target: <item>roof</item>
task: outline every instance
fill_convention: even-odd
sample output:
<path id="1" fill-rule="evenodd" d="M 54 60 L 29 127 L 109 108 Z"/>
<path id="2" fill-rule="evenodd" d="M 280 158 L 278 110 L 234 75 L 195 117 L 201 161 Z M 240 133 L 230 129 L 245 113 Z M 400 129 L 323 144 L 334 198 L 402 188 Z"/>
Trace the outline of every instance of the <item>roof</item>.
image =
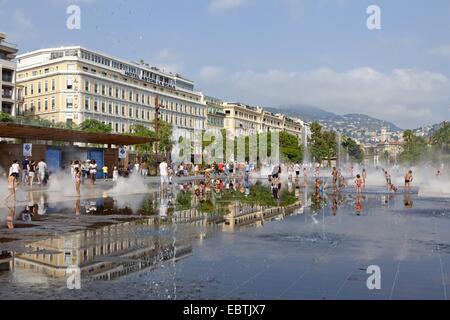
<path id="1" fill-rule="evenodd" d="M 0 137 L 7 138 L 13 138 L 33 140 L 59 141 L 72 142 L 78 142 L 99 144 L 132 145 L 144 144 L 157 141 L 158 139 L 118 134 L 102 133 L 92 133 L 80 131 L 64 129 L 15 124 L 16 123 L 0 123 Z"/>

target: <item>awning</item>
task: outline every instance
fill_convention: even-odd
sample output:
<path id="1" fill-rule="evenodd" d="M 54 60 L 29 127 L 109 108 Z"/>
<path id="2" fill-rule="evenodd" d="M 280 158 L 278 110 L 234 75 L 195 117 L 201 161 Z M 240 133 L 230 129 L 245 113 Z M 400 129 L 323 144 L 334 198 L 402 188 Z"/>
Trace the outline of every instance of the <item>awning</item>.
<path id="1" fill-rule="evenodd" d="M 0 137 L 5 138 L 15 138 L 29 140 L 61 141 L 68 142 L 77 142 L 99 144 L 128 145 L 136 145 L 150 143 L 157 141 L 159 139 L 118 134 L 100 133 L 92 133 L 74 130 L 24 125 L 12 123 L 0 123 Z"/>

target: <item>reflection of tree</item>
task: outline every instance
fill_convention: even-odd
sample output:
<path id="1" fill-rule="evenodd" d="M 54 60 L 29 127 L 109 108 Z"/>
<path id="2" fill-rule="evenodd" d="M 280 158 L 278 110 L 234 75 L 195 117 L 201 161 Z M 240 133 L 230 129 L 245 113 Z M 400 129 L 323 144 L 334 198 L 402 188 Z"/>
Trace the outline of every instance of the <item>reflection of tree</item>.
<path id="1" fill-rule="evenodd" d="M 154 215 L 157 213 L 155 205 L 154 196 L 155 195 L 149 195 L 142 203 L 139 209 L 139 213 L 142 215 L 149 216 Z"/>
<path id="2" fill-rule="evenodd" d="M 175 205 L 176 210 L 187 210 L 191 208 L 192 200 L 193 193 L 191 191 L 188 191 L 184 192 L 179 192 L 177 195 Z"/>

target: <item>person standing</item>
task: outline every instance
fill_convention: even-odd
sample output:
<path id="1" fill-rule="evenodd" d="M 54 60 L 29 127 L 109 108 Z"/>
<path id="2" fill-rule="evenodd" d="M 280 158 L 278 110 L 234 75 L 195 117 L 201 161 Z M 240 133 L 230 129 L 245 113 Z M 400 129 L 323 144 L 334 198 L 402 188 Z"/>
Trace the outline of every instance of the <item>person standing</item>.
<path id="1" fill-rule="evenodd" d="M 105 164 L 102 169 L 103 175 L 103 179 L 104 177 L 105 181 L 108 181 L 108 168 L 106 164 Z"/>
<path id="2" fill-rule="evenodd" d="M 20 173 L 20 167 L 18 163 L 18 160 L 14 160 L 12 165 L 11 166 L 9 171 L 9 175 L 14 175 L 18 180 Z"/>
<path id="3" fill-rule="evenodd" d="M 405 188 L 408 190 L 410 190 L 412 181 L 413 181 L 413 177 L 412 170 L 410 170 L 406 173 L 405 178 Z"/>
<path id="4" fill-rule="evenodd" d="M 46 164 L 44 159 L 40 159 L 42 160 L 38 163 L 38 182 L 41 186 L 42 185 L 46 183 L 46 176 L 47 164 Z"/>
<path id="5" fill-rule="evenodd" d="M 134 173 L 137 175 L 139 175 L 140 171 L 140 165 L 137 159 L 134 165 Z"/>
<path id="6" fill-rule="evenodd" d="M 141 173 L 144 178 L 148 176 L 148 165 L 147 161 L 144 161 L 141 165 Z"/>
<path id="7" fill-rule="evenodd" d="M 113 182 L 117 182 L 119 177 L 119 172 L 116 165 L 115 167 L 114 165 L 113 176 Z"/>
<path id="8" fill-rule="evenodd" d="M 74 167 L 74 169 L 75 184 L 77 195 L 80 196 L 81 177 L 81 171 L 78 167 Z"/>
<path id="9" fill-rule="evenodd" d="M 159 167 L 161 182 L 161 189 L 165 190 L 164 189 L 168 182 L 168 165 L 164 158 L 164 160 L 160 163 Z"/>
<path id="10" fill-rule="evenodd" d="M 92 184 L 93 185 L 95 184 L 97 171 L 97 165 L 95 160 L 92 160 L 89 167 L 89 171 Z"/>
<path id="11" fill-rule="evenodd" d="M 27 156 L 22 162 L 22 183 L 23 185 L 27 185 L 28 184 L 28 180 L 29 176 L 28 173 L 28 167 L 30 162 Z"/>
<path id="12" fill-rule="evenodd" d="M 31 160 L 28 166 L 28 171 L 29 179 L 28 179 L 30 187 L 32 188 L 35 175 L 36 168 L 36 164 L 34 160 Z"/>
<path id="13" fill-rule="evenodd" d="M 17 179 L 15 174 L 13 173 L 11 173 L 8 178 L 7 183 L 7 187 L 8 191 L 4 199 L 4 203 L 6 204 L 10 197 L 13 197 L 14 202 L 16 202 L 16 195 Z"/>

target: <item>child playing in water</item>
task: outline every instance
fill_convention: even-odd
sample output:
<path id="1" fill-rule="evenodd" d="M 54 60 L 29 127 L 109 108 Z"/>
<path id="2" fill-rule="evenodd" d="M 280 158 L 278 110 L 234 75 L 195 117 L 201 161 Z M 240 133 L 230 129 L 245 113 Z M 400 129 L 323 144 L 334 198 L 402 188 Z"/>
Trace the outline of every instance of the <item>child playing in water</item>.
<path id="1" fill-rule="evenodd" d="M 356 185 L 356 191 L 359 195 L 361 192 L 362 182 L 361 175 L 359 174 L 357 174 L 355 183 Z"/>
<path id="2" fill-rule="evenodd" d="M 413 182 L 413 178 L 412 171 L 410 170 L 406 173 L 405 178 L 405 188 L 409 190 L 411 186 L 412 180 Z"/>
<path id="3" fill-rule="evenodd" d="M 364 188 L 366 184 L 367 174 L 366 169 L 363 169 L 362 174 L 363 186 Z"/>

